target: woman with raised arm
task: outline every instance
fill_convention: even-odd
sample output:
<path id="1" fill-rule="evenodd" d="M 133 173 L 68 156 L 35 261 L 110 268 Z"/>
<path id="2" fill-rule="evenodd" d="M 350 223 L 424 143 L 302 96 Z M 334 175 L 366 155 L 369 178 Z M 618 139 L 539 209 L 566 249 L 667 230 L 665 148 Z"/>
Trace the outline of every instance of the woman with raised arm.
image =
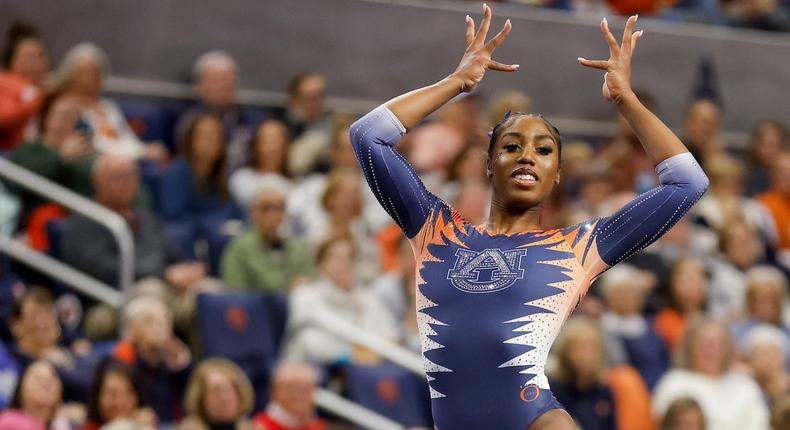
<path id="1" fill-rule="evenodd" d="M 563 322 L 584 296 L 592 281 L 605 270 L 655 241 L 687 212 L 708 187 L 707 177 L 677 137 L 638 101 L 631 88 L 630 72 L 633 49 L 642 32 L 633 32 L 636 16 L 627 20 L 621 46 L 610 32 L 605 19 L 600 24 L 611 54 L 609 60 L 593 61 L 579 58 L 579 64 L 605 71 L 602 95 L 617 105 L 656 166 L 661 185 L 638 197 L 613 215 L 557 230 L 542 230 L 540 219 L 543 204 L 560 179 L 561 136 L 544 117 L 519 113 L 510 115 L 493 129 L 488 151 L 487 172 L 493 187 L 489 218 L 483 225 L 474 225 L 425 189 L 416 174 L 394 147 L 402 135 L 459 93 L 473 90 L 488 69 L 513 72 L 519 67 L 493 61 L 490 54 L 505 40 L 511 28 L 510 21 L 489 43 L 485 41 L 491 20 L 491 9 L 484 5 L 484 18 L 476 34 L 473 20 L 467 16 L 466 50 L 456 71 L 438 83 L 404 94 L 371 111 L 353 125 L 350 134 L 359 162 L 376 197 L 411 241 L 417 262 L 417 315 L 435 425 L 438 430 L 507 430 L 574 429 L 573 421 L 553 397 L 543 370 L 548 352 Z"/>

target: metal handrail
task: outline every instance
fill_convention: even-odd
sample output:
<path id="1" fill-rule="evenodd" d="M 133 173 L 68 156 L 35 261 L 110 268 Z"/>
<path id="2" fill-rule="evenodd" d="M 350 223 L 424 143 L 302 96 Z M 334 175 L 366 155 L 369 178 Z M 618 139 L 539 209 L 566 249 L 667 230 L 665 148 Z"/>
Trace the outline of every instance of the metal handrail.
<path id="1" fill-rule="evenodd" d="M 322 309 L 315 309 L 311 316 L 309 322 L 318 328 L 336 336 L 350 343 L 362 346 L 370 350 L 400 366 L 422 377 L 425 375 L 422 359 L 419 355 L 390 341 L 377 336 Z"/>
<path id="2" fill-rule="evenodd" d="M 118 289 L 114 288 L 96 280 L 85 283 L 84 287 L 91 290 L 104 289 L 115 291 L 119 289 L 124 295 L 128 293 L 133 281 L 134 267 L 134 245 L 132 235 L 127 222 L 118 214 L 58 184 L 44 178 L 3 158 L 0 158 L 0 177 L 4 178 L 62 205 L 94 221 L 110 230 L 118 244 L 120 265 L 119 272 Z M 38 257 L 31 259 L 30 253 L 20 247 L 18 243 L 14 247 L 13 240 L 9 238 L 1 241 L 3 250 L 39 269 L 48 270 L 41 265 L 51 264 L 55 260 Z M 78 279 L 73 277 L 65 279 L 50 270 L 49 273 L 74 286 Z M 79 282 L 84 282 L 89 277 L 75 270 L 69 274 L 79 277 Z M 92 291 L 91 295 L 109 298 L 112 293 Z M 28 248 L 27 251 L 36 252 Z"/>

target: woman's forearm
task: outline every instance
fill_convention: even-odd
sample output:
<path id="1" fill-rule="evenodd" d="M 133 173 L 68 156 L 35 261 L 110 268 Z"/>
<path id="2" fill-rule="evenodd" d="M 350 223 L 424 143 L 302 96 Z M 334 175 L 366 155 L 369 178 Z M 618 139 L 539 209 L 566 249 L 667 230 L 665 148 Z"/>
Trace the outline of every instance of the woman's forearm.
<path id="1" fill-rule="evenodd" d="M 655 115 L 651 112 L 641 103 L 632 91 L 622 97 L 617 103 L 618 109 L 624 117 L 642 144 L 648 156 L 655 165 L 675 155 L 689 151 L 674 133 Z"/>
<path id="2" fill-rule="evenodd" d="M 456 96 L 461 93 L 463 85 L 463 81 L 454 75 L 451 75 L 432 85 L 417 89 L 397 97 L 389 101 L 384 105 L 397 117 L 406 129 L 410 129 L 420 124 L 426 117 Z"/>

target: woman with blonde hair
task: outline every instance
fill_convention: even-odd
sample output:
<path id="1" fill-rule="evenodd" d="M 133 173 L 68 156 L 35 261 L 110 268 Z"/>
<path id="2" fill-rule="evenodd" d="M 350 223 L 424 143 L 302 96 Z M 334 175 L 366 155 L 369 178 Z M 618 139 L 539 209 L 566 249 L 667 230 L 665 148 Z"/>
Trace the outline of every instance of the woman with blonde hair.
<path id="1" fill-rule="evenodd" d="M 221 358 L 212 358 L 203 361 L 197 368 L 191 378 L 184 399 L 184 405 L 187 416 L 178 425 L 177 430 L 253 430 L 254 426 L 248 417 L 255 404 L 255 396 L 251 383 L 241 369 L 235 364 L 229 360 Z"/>

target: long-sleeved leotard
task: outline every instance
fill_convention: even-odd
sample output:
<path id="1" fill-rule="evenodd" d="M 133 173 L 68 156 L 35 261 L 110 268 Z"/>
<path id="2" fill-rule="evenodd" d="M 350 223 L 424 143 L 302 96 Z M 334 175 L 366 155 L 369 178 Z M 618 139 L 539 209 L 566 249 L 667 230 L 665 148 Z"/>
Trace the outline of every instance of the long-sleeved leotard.
<path id="1" fill-rule="evenodd" d="M 544 367 L 549 350 L 566 318 L 585 294 L 593 279 L 605 270 L 655 241 L 677 222 L 703 194 L 708 184 L 707 178 L 693 157 L 687 153 L 676 155 L 660 163 L 657 168 L 661 185 L 637 197 L 611 217 L 596 219 L 559 230 L 526 231 L 507 235 L 490 234 L 481 227 L 469 224 L 454 210 L 428 191 L 409 164 L 393 147 L 406 131 L 396 116 L 385 106 L 379 106 L 351 126 L 351 141 L 365 176 L 377 199 L 411 241 L 417 262 L 417 313 L 424 363 L 431 395 L 434 421 L 439 430 L 478 429 L 525 430 L 542 412 L 561 406 L 551 397 Z"/>

